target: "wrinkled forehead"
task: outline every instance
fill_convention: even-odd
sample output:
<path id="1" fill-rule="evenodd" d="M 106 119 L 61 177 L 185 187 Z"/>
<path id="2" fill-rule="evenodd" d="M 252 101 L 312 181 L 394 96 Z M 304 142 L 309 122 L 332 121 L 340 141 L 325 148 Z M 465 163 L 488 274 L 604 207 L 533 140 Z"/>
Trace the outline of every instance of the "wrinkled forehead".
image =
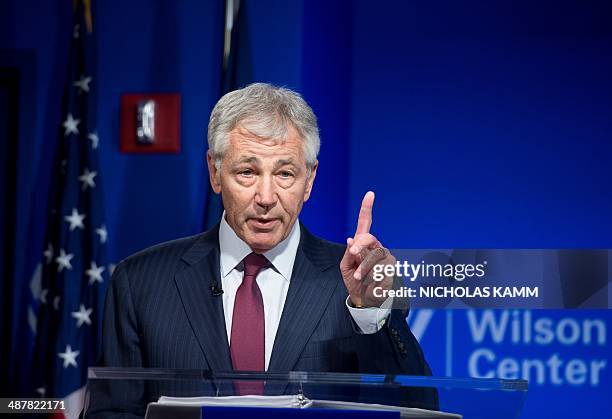
<path id="1" fill-rule="evenodd" d="M 229 148 L 226 155 L 231 160 L 248 160 L 253 161 L 263 159 L 281 159 L 286 160 L 291 159 L 297 164 L 305 164 L 305 158 L 301 139 L 297 131 L 290 125 L 286 133 L 283 137 L 262 136 L 255 133 L 243 125 L 238 125 L 230 132 L 229 139 Z"/>
<path id="2" fill-rule="evenodd" d="M 262 115 L 244 118 L 238 122 L 234 128 L 234 130 L 238 129 L 240 132 L 244 132 L 253 135 L 262 139 L 271 139 L 281 141 L 285 140 L 289 136 L 295 133 L 295 126 L 287 119 L 279 115 L 273 114 Z"/>
<path id="3" fill-rule="evenodd" d="M 229 140 L 235 144 L 247 143 L 251 142 L 253 143 L 271 147 L 276 146 L 282 146 L 290 137 L 294 130 L 290 128 L 289 130 L 271 132 L 267 131 L 259 130 L 255 127 L 252 128 L 244 123 L 240 123 L 230 133 Z"/>

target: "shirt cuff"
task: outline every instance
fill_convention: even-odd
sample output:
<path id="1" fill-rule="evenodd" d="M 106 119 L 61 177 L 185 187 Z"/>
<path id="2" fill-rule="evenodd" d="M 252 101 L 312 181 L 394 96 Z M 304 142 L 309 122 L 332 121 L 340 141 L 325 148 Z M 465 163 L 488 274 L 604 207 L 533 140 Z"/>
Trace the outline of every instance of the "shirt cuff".
<path id="1" fill-rule="evenodd" d="M 375 307 L 361 308 L 351 307 L 349 303 L 349 298 L 348 296 L 345 303 L 357 327 L 357 332 L 363 334 L 372 334 L 377 332 L 383 328 L 391 311 L 392 301 L 393 301 L 392 297 L 387 298 L 380 307 Z"/>

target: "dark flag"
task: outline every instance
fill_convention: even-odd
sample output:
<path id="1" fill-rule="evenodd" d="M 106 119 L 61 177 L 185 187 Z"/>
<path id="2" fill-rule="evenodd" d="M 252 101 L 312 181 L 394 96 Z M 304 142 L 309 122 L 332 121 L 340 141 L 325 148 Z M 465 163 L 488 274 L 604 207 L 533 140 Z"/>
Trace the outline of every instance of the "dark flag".
<path id="1" fill-rule="evenodd" d="M 243 74 L 239 74 L 239 67 L 238 63 L 240 60 L 239 53 L 240 36 L 244 36 L 246 31 L 240 29 L 245 22 L 244 14 L 246 4 L 244 0 L 225 0 L 225 7 L 224 41 L 222 57 L 222 65 L 220 85 L 220 97 L 231 91 L 237 89 L 240 85 L 239 80 Z M 219 221 L 223 212 L 223 208 L 220 196 L 216 194 L 209 188 L 204 215 L 204 229 L 207 230 L 216 225 Z M 241 65 L 240 70 L 245 71 L 245 66 Z"/>
<path id="2" fill-rule="evenodd" d="M 75 2 L 74 25 L 66 35 L 72 37 L 63 102 L 62 121 L 58 123 L 58 139 L 50 192 L 44 248 L 41 254 L 40 304 L 36 318 L 36 338 L 33 358 L 32 379 L 33 395 L 66 399 L 66 417 L 76 417 L 82 405 L 88 367 L 94 365 L 98 355 L 101 336 L 101 311 L 106 287 L 110 274 L 105 257 L 107 234 L 103 212 L 101 177 L 97 154 L 98 140 L 96 129 L 95 93 L 97 81 L 95 74 L 95 56 L 90 1 Z"/>

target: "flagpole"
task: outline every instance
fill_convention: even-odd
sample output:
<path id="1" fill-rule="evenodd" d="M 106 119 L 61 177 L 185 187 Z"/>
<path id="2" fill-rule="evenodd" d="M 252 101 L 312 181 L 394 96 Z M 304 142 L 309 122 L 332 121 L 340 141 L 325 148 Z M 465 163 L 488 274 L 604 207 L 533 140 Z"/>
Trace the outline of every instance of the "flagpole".
<path id="1" fill-rule="evenodd" d="M 237 19 L 240 8 L 241 0 L 225 0 L 225 7 L 224 32 L 224 43 L 222 52 L 220 86 L 220 96 L 222 96 L 233 88 L 232 84 L 232 80 L 235 70 L 232 66 L 232 54 L 235 61 L 236 47 L 236 27 Z M 223 209 L 220 195 L 216 194 L 209 188 L 205 207 L 203 224 L 205 231 L 215 226 L 222 215 Z"/>
<path id="2" fill-rule="evenodd" d="M 224 39 L 223 59 L 222 64 L 222 76 L 227 72 L 229 60 L 232 44 L 232 33 L 236 17 L 238 13 L 240 6 L 240 0 L 226 0 L 225 5 L 225 16 Z"/>

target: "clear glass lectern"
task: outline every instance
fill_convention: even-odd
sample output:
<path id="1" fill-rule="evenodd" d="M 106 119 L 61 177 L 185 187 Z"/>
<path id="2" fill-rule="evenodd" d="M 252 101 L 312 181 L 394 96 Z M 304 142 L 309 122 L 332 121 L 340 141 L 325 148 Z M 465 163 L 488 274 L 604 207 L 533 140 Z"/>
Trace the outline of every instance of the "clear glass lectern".
<path id="1" fill-rule="evenodd" d="M 236 395 L 239 388 L 261 388 L 264 395 L 294 395 L 307 400 L 361 403 L 435 410 L 457 414 L 467 418 L 518 418 L 526 397 L 528 386 L 526 380 L 510 380 L 388 375 L 334 373 L 290 372 L 282 373 L 226 372 L 191 370 L 109 368 L 89 368 L 84 418 L 144 417 L 150 403 L 156 403 L 161 396 L 176 397 L 219 397 Z"/>

